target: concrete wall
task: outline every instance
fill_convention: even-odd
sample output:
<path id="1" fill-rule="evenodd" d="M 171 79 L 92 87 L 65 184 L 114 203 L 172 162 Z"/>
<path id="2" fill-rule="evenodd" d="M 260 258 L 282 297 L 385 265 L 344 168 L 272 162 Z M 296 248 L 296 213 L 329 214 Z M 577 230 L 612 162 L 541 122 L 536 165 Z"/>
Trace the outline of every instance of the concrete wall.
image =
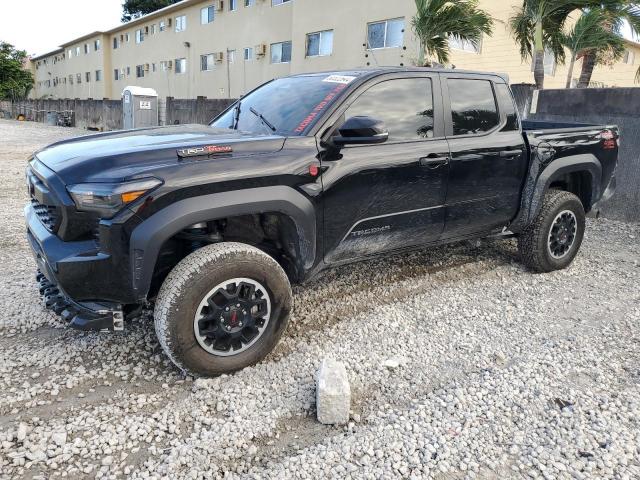
<path id="1" fill-rule="evenodd" d="M 45 100 L 30 100 L 19 102 L 4 101 L 0 103 L 0 112 L 7 112 L 10 118 L 16 119 L 21 113 L 28 121 L 47 122 L 47 112 L 73 112 L 74 126 L 81 128 L 94 129 L 103 131 L 118 130 L 122 128 L 122 102 L 118 100 L 73 100 L 69 99 L 59 100 L 47 99 Z M 206 124 L 236 100 L 230 99 L 209 99 L 202 97 L 195 99 L 174 99 L 170 97 L 163 103 L 166 107 L 166 116 L 163 121 L 168 125 L 193 123 Z"/>
<path id="2" fill-rule="evenodd" d="M 610 125 L 614 124 L 619 126 L 621 135 L 621 143 L 617 173 L 617 190 L 612 199 L 603 204 L 602 212 L 605 217 L 640 223 L 640 88 L 619 88 L 617 89 L 600 89 L 546 90 L 540 91 L 536 113 L 528 117 L 533 120 L 553 120 Z"/>
<path id="3" fill-rule="evenodd" d="M 221 99 L 208 99 L 204 97 L 199 97 L 195 100 L 191 99 L 174 99 L 169 96 L 166 100 L 166 125 L 195 123 L 200 124 L 207 124 L 212 119 L 227 108 L 235 100 Z"/>

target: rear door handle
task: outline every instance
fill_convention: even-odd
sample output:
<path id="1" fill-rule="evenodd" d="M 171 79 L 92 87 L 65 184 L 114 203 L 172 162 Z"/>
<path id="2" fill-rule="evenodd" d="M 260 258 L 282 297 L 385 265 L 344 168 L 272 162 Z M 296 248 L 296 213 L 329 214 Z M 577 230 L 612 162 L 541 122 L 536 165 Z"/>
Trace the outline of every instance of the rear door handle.
<path id="1" fill-rule="evenodd" d="M 504 151 L 500 151 L 499 156 L 502 158 L 511 158 L 522 155 L 524 151 L 520 150 L 508 150 Z"/>
<path id="2" fill-rule="evenodd" d="M 435 156 L 433 157 L 429 156 L 427 157 L 423 157 L 419 159 L 419 165 L 425 167 L 435 169 L 448 164 L 450 160 L 449 157 L 439 157 Z"/>

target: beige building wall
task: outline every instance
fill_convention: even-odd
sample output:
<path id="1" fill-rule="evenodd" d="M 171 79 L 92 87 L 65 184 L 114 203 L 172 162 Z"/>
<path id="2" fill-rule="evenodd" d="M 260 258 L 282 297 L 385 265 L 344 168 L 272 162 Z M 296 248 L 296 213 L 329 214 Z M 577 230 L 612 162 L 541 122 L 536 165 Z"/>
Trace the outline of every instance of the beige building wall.
<path id="1" fill-rule="evenodd" d="M 411 27 L 411 19 L 415 13 L 415 0 L 293 0 L 274 6 L 271 0 L 236 0 L 236 11 L 229 11 L 230 1 L 186 0 L 180 3 L 102 33 L 96 33 L 63 45 L 62 49 L 34 59 L 36 79 L 35 97 L 74 98 L 120 98 L 123 89 L 130 85 L 155 88 L 161 97 L 192 98 L 203 96 L 211 98 L 236 98 L 268 80 L 294 73 L 388 65 L 414 65 L 419 55 L 417 41 Z M 531 60 L 522 61 L 517 46 L 508 29 L 508 20 L 520 0 L 481 0 L 481 4 L 495 19 L 494 34 L 484 38 L 479 52 L 452 48 L 451 62 L 456 68 L 507 73 L 513 83 L 533 83 Z M 630 42 L 629 49 L 634 52 L 633 61 L 621 61 L 612 66 L 597 67 L 592 80 L 604 86 L 633 86 L 635 74 L 640 63 L 640 46 Z M 397 18 L 404 18 L 404 40 L 402 48 L 367 49 L 368 23 Z M 306 57 L 307 34 L 333 29 L 333 49 L 331 55 Z M 566 84 L 568 67 L 564 65 L 549 65 L 545 86 L 549 88 L 562 88 Z M 272 43 L 292 41 L 291 62 L 276 64 L 271 62 Z M 201 55 L 220 54 L 211 71 L 201 71 Z M 216 6 L 214 22 L 202 25 L 201 8 Z M 176 32 L 176 17 L 186 17 L 186 30 Z M 186 59 L 186 72 L 176 72 L 176 59 Z M 244 61 L 244 48 L 253 48 L 253 58 Z M 136 42 L 136 30 L 144 32 L 144 42 Z M 95 39 L 101 39 L 101 49 L 97 52 L 93 47 Z M 95 70 L 102 70 L 102 81 L 95 81 Z M 573 76 L 577 79 L 582 64 L 578 61 Z M 260 45 L 266 45 L 265 55 L 258 55 Z M 84 53 L 84 44 L 91 45 L 89 54 Z M 66 79 L 53 86 L 53 78 Z M 91 81 L 86 83 L 86 72 L 91 72 Z M 160 31 L 160 22 L 165 23 L 165 31 Z M 77 74 L 81 74 L 81 83 L 77 83 Z M 114 38 L 119 44 L 114 49 Z M 81 54 L 75 55 L 79 46 Z"/>

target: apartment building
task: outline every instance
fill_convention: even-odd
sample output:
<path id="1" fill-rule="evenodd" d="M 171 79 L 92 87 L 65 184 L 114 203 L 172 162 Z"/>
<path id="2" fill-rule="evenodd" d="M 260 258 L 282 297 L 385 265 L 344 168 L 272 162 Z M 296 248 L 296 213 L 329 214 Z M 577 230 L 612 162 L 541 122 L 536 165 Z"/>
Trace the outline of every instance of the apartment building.
<path id="1" fill-rule="evenodd" d="M 178 3 L 105 32 L 96 32 L 71 41 L 56 50 L 31 60 L 36 82 L 32 97 L 119 99 L 125 86 L 134 85 L 154 88 L 161 97 L 192 98 L 199 96 L 214 98 L 236 98 L 271 78 L 312 71 L 355 68 L 380 65 L 414 65 L 419 55 L 419 46 L 410 24 L 416 9 L 414 0 L 227 0 L 184 0 Z M 451 63 L 459 68 L 507 73 L 513 83 L 533 81 L 531 62 L 521 60 L 518 48 L 508 30 L 508 19 L 520 0 L 482 0 L 481 4 L 495 19 L 494 34 L 484 38 L 479 48 L 451 40 Z M 597 67 L 592 81 L 603 86 L 633 86 L 640 56 L 640 45 L 630 42 L 624 59 L 611 66 Z M 547 87 L 565 87 L 568 67 L 555 64 L 550 56 L 545 62 Z M 578 77 L 581 66 L 579 61 L 573 75 Z"/>

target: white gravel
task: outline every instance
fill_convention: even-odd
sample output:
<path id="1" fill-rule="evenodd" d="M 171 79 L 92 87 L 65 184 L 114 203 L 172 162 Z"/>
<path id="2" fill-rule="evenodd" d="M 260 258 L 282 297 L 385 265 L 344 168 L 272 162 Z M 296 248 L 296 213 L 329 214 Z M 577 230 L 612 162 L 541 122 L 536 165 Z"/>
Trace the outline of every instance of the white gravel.
<path id="1" fill-rule="evenodd" d="M 0 328 L 0 478 L 394 478 L 599 478 L 640 479 L 640 226 L 603 220 L 590 221 L 583 250 L 570 270 L 535 276 L 519 266 L 513 241 L 488 243 L 481 246 L 454 245 L 332 270 L 310 285 L 294 288 L 295 312 L 282 344 L 263 363 L 234 375 L 209 380 L 185 378 L 163 356 L 150 323 L 135 322 L 122 334 L 86 334 L 69 330 L 40 304 L 33 277 L 34 264 L 26 244 L 21 210 L 27 196 L 23 178 L 26 157 L 38 147 L 80 131 L 0 120 L 1 208 L 0 260 L 3 265 Z M 321 426 L 315 419 L 315 372 L 325 355 L 345 363 L 352 388 L 352 420 L 344 427 Z"/>

